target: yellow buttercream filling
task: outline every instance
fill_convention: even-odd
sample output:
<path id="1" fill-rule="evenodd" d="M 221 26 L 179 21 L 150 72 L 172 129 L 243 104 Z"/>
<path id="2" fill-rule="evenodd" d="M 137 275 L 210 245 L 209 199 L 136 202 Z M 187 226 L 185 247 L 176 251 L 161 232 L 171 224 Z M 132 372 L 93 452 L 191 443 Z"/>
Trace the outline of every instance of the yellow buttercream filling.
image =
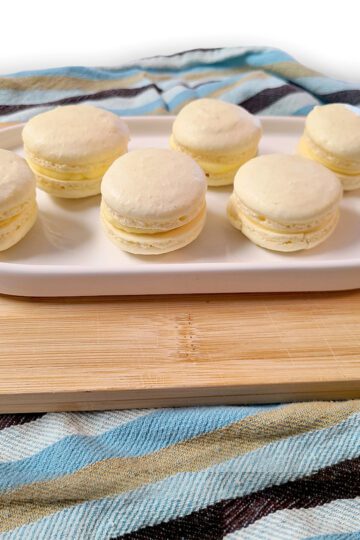
<path id="1" fill-rule="evenodd" d="M 35 197 L 32 199 L 24 203 L 18 207 L 17 207 L 13 209 L 17 211 L 9 217 L 4 219 L 0 219 L 0 229 L 10 224 L 16 220 L 20 214 L 27 211 L 27 208 L 36 204 Z"/>
<path id="2" fill-rule="evenodd" d="M 318 162 L 326 167 L 335 173 L 350 176 L 357 176 L 360 174 L 360 170 L 356 171 L 349 171 L 348 169 L 337 166 L 332 163 L 330 163 L 325 159 L 312 151 L 311 147 L 307 144 L 306 139 L 302 137 L 299 144 L 299 151 L 303 156 Z"/>
<path id="3" fill-rule="evenodd" d="M 204 171 L 210 174 L 218 175 L 230 173 L 232 171 L 236 172 L 239 167 L 247 160 L 243 161 L 234 164 L 225 165 L 222 163 L 218 163 L 215 161 L 211 161 L 211 162 L 200 159 L 196 159 L 197 162 Z"/>
<path id="4" fill-rule="evenodd" d="M 239 167 L 257 154 L 257 147 L 253 147 L 244 152 L 239 155 L 237 160 L 235 161 L 232 155 L 232 159 L 226 162 L 223 155 L 218 159 L 214 158 L 210 160 L 199 155 L 195 155 L 189 150 L 177 144 L 177 143 L 172 136 L 170 139 L 170 145 L 172 149 L 183 152 L 193 158 L 206 173 L 217 175 L 229 173 L 232 171 L 236 172 Z"/>
<path id="5" fill-rule="evenodd" d="M 29 210 L 32 210 L 32 214 L 37 211 L 36 210 L 36 202 L 35 198 L 31 201 L 23 206 L 19 212 L 13 216 L 9 217 L 11 218 L 4 219 L 0 221 L 0 232 L 3 232 L 3 228 L 4 229 L 13 223 L 17 223 L 15 222 L 18 221 L 20 216 L 24 216 L 25 217 L 29 214 Z M 29 206 L 29 209 L 26 207 Z"/>
<path id="6" fill-rule="evenodd" d="M 304 225 L 304 229 L 277 229 L 266 226 L 252 216 L 244 213 L 240 211 L 239 213 L 240 219 L 244 217 L 253 224 L 257 228 L 269 232 L 281 235 L 285 234 L 290 235 L 306 234 L 322 230 L 327 223 L 333 219 L 334 214 L 336 214 L 336 210 L 332 211 L 324 221 L 315 226 L 306 228 Z"/>
<path id="7" fill-rule="evenodd" d="M 102 203 L 101 208 L 101 213 L 104 219 L 117 229 L 122 230 L 126 232 L 137 234 L 160 234 L 166 231 L 162 231 L 147 229 L 133 228 L 122 225 L 119 224 L 115 217 L 108 209 L 104 203 Z"/>
<path id="8" fill-rule="evenodd" d="M 338 209 L 335 209 L 327 215 L 325 219 L 324 219 L 315 226 L 302 229 L 288 230 L 280 229 L 278 230 L 271 227 L 267 226 L 260 222 L 252 216 L 240 210 L 231 198 L 230 199 L 227 208 L 227 214 L 234 227 L 243 230 L 242 224 L 244 220 L 253 225 L 253 232 L 263 232 L 264 234 L 280 237 L 297 238 L 302 235 L 307 236 L 317 233 L 320 233 L 328 228 L 328 225 L 333 222 L 338 214 Z"/>
<path id="9" fill-rule="evenodd" d="M 0 229 L 4 227 L 5 227 L 13 222 L 17 219 L 19 214 L 17 214 L 13 216 L 4 220 L 0 221 Z"/>
<path id="10" fill-rule="evenodd" d="M 97 179 L 102 177 L 113 162 L 113 160 L 110 160 L 104 164 L 91 166 L 86 168 L 86 170 L 80 172 L 66 171 L 62 171 L 57 169 L 44 167 L 35 162 L 28 157 L 27 156 L 27 161 L 30 167 L 34 173 L 39 175 L 44 176 L 55 179 L 64 181 L 89 180 Z"/>
<path id="11" fill-rule="evenodd" d="M 142 235 L 155 235 L 160 237 L 163 235 L 170 233 L 175 230 L 180 231 L 190 223 L 198 219 L 202 214 L 206 208 L 205 203 L 200 211 L 193 219 L 193 220 L 187 223 L 182 226 L 167 230 L 150 229 L 132 228 L 119 223 L 116 219 L 111 213 L 104 202 L 102 202 L 101 207 L 101 215 L 103 219 L 117 229 L 128 233 Z"/>

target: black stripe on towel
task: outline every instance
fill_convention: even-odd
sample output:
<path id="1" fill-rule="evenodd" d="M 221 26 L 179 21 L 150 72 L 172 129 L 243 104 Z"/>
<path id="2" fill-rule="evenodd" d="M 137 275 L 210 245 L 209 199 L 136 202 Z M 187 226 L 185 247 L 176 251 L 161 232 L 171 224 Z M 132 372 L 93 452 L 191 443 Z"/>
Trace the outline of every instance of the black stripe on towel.
<path id="1" fill-rule="evenodd" d="M 46 413 L 29 413 L 25 414 L 6 414 L 0 415 L 0 430 L 2 430 L 12 426 L 20 425 L 34 421 L 42 417 Z"/>
<path id="2" fill-rule="evenodd" d="M 273 104 L 282 98 L 288 95 L 302 91 L 302 90 L 292 85 L 286 84 L 277 88 L 269 88 L 262 91 L 240 103 L 239 104 L 250 112 L 254 114 L 260 112 L 267 107 Z"/>
<path id="3" fill-rule="evenodd" d="M 113 540 L 176 540 L 222 540 L 225 535 L 248 526 L 265 516 L 283 509 L 298 509 L 315 507 L 339 499 L 350 499 L 360 496 L 360 458 L 355 458 L 323 469 L 313 475 L 279 485 L 275 485 L 254 493 L 230 500 L 224 500 L 183 517 L 179 517 L 167 522 L 152 526 L 148 526 L 133 532 L 120 536 Z M 244 482 L 240 473 L 238 478 L 234 478 L 234 482 Z"/>

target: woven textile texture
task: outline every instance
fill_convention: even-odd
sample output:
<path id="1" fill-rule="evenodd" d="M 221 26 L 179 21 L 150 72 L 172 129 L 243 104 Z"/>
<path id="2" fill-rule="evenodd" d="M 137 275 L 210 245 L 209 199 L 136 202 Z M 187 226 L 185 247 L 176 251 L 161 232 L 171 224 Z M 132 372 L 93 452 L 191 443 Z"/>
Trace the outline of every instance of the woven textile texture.
<path id="1" fill-rule="evenodd" d="M 206 540 L 229 539 L 257 539 L 360 538 L 360 400 L 335 403 L 318 402 L 287 405 L 216 407 L 121 411 L 90 413 L 53 413 L 42 415 L 8 415 L 2 417 L 0 436 L 0 539 L 117 539 L 121 540 L 178 539 Z"/>
<path id="2" fill-rule="evenodd" d="M 222 539 L 283 540 L 309 539 L 334 540 L 360 540 L 360 400 L 334 403 L 321 402 L 259 406 L 229 406 L 74 413 L 0 415 L 0 539 L 38 540 L 218 540 Z M 253 113 L 268 115 L 305 115 L 316 104 L 336 102 L 360 104 L 360 87 L 328 78 L 299 64 L 282 51 L 271 49 L 236 48 L 190 51 L 167 57 L 156 57 L 113 69 L 72 67 L 14 74 L 0 78 L 0 121 L 24 121 L 33 115 L 59 104 L 89 102 L 123 115 L 174 114 L 186 103 L 198 97 L 211 96 L 242 105 Z"/>
<path id="3" fill-rule="evenodd" d="M 267 115 L 303 115 L 308 113 L 315 104 L 342 102 L 360 105 L 360 86 L 328 78 L 299 64 L 287 54 L 279 50 L 267 48 L 232 48 L 228 49 L 195 50 L 164 57 L 155 57 L 115 68 L 98 68 L 70 67 L 19 73 L 0 78 L 0 121 L 24 121 L 35 114 L 58 105 L 87 102 L 113 111 L 122 115 L 174 114 L 189 101 L 200 97 L 211 96 L 242 105 L 252 113 Z"/>

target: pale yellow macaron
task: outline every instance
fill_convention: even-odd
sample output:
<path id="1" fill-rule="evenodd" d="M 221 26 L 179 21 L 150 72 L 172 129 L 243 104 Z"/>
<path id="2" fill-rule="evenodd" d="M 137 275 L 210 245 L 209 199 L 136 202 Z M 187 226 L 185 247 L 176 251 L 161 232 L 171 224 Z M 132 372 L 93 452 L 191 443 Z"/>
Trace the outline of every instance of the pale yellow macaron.
<path id="1" fill-rule="evenodd" d="M 131 253 L 148 255 L 166 253 L 185 246 L 197 238 L 205 224 L 206 210 L 205 196 L 206 192 L 206 180 L 203 172 L 196 162 L 186 155 L 171 150 L 154 148 L 137 150 L 128 153 L 114 162 L 105 175 L 101 187 L 102 194 L 101 215 L 103 226 L 110 239 L 122 249 Z"/>
<path id="2" fill-rule="evenodd" d="M 234 184 L 234 190 L 228 205 L 228 216 L 232 224 L 254 243 L 260 246 L 271 250 L 287 252 L 311 248 L 319 244 L 328 238 L 336 227 L 339 215 L 339 205 L 342 195 L 342 186 L 336 175 L 321 165 L 300 156 L 273 154 L 256 157 L 243 166 L 237 173 Z"/>
<path id="3" fill-rule="evenodd" d="M 102 177 L 113 161 L 127 151 L 129 136 L 129 129 L 123 120 L 113 113 L 88 105 L 71 105 L 56 108 L 47 112 L 39 114 L 28 121 L 23 131 L 23 138 L 26 158 L 36 177 L 38 187 L 54 196 L 66 198 L 82 198 L 100 193 L 100 188 Z"/>
<path id="4" fill-rule="evenodd" d="M 6 250 L 14 245 L 24 237 L 35 223 L 37 215 L 37 208 L 35 194 L 35 188 L 36 184 L 35 177 L 24 159 L 11 151 L 0 149 L 0 251 Z"/>
<path id="5" fill-rule="evenodd" d="M 299 143 L 298 152 L 302 155 L 319 162 L 337 174 L 343 185 L 344 190 L 352 190 L 360 188 L 360 108 L 345 104 L 332 104 L 315 107 L 307 117 L 304 133 Z"/>
<path id="6" fill-rule="evenodd" d="M 262 133 L 260 121 L 241 107 L 215 99 L 204 98 L 189 103 L 181 110 L 174 121 L 170 143 L 172 148 L 190 155 L 202 168 L 206 175 L 209 186 L 220 186 L 232 184 L 236 173 L 240 166 L 257 154 L 259 141 Z"/>

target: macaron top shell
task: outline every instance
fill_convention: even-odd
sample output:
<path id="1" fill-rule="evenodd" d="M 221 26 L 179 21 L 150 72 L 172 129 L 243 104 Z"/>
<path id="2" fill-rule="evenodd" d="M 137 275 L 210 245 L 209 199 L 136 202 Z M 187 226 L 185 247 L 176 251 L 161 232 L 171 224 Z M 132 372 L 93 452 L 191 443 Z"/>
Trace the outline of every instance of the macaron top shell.
<path id="1" fill-rule="evenodd" d="M 11 151 L 0 149 L 0 211 L 5 211 L 21 205 L 35 195 L 36 180 L 31 170 L 24 159 Z"/>
<path id="2" fill-rule="evenodd" d="M 173 136 L 178 143 L 186 148 L 203 153 L 232 153 L 245 150 L 250 146 L 257 146 L 261 135 L 261 125 L 259 120 L 241 107 L 215 99 L 204 98 L 190 102 L 178 114 L 173 125 Z"/>
<path id="3" fill-rule="evenodd" d="M 336 175 L 320 164 L 299 156 L 276 154 L 258 156 L 241 167 L 236 175 L 234 185 L 234 193 L 239 201 L 258 214 L 280 223 L 303 223 L 332 210 L 338 203 L 342 196 L 342 186 Z"/>
<path id="4" fill-rule="evenodd" d="M 110 208 L 121 216 L 144 220 L 178 219 L 183 217 L 186 222 L 186 216 L 196 208 L 200 208 L 204 204 L 207 183 L 204 173 L 194 160 L 186 155 L 172 150 L 155 148 L 149 148 L 132 151 L 118 158 L 110 167 L 104 176 L 101 188 L 103 199 Z"/>
<path id="5" fill-rule="evenodd" d="M 307 116 L 305 129 L 309 137 L 320 147 L 330 153 L 351 160 L 360 162 L 360 108 L 345 104 L 329 104 L 331 105 L 317 106 Z"/>
<path id="6" fill-rule="evenodd" d="M 23 130 L 23 139 L 26 150 L 36 157 L 50 162 L 71 165 L 91 164 L 109 160 L 126 151 L 129 138 L 129 129 L 123 120 L 111 112 L 87 105 L 71 105 L 56 108 L 38 115 L 29 120 Z"/>

